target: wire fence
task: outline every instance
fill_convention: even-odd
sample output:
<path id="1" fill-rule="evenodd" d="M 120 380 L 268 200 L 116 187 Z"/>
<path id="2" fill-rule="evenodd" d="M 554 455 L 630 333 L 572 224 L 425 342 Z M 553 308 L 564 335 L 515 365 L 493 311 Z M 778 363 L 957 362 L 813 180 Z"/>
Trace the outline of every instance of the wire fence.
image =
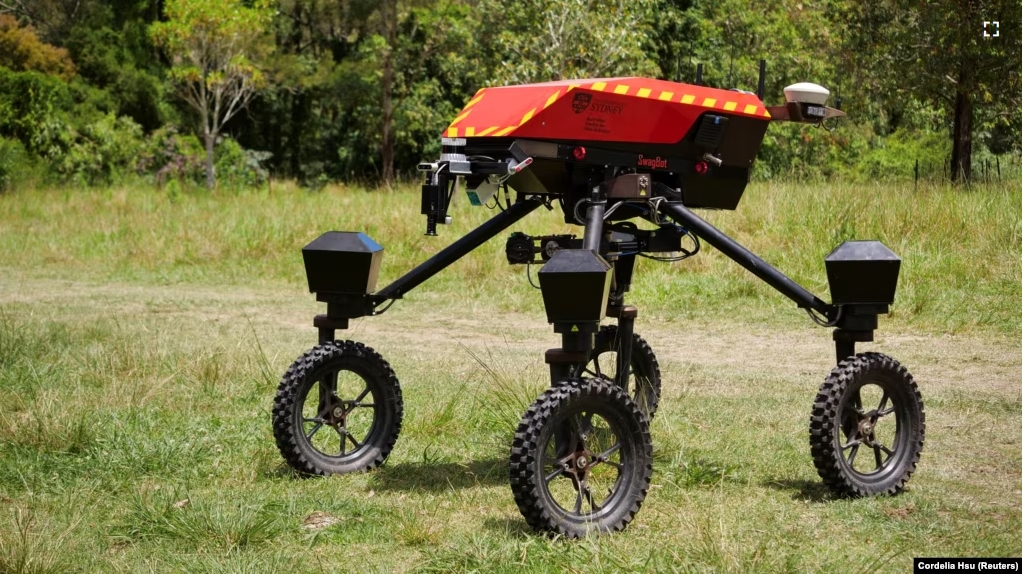
<path id="1" fill-rule="evenodd" d="M 1023 181 L 1023 157 L 1012 155 L 994 156 L 972 161 L 971 180 L 977 182 L 989 183 L 1003 181 Z M 943 161 L 915 159 L 912 176 L 915 184 L 921 181 L 928 182 L 949 180 L 952 163 L 950 155 Z"/>

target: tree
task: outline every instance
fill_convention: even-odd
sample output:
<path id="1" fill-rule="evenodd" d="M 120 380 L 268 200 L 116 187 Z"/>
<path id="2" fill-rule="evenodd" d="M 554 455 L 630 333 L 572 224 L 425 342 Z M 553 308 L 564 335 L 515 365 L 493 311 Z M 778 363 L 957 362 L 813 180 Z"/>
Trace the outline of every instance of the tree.
<path id="1" fill-rule="evenodd" d="M 46 44 L 40 40 L 31 26 L 20 27 L 14 17 L 9 15 L 0 15 L 0 65 L 16 71 L 36 71 L 68 80 L 75 74 L 75 67 L 68 54 L 67 50 Z"/>
<path id="2" fill-rule="evenodd" d="M 503 62 L 497 69 L 496 82 L 512 84 L 589 77 L 653 75 L 658 71 L 652 56 L 645 48 L 646 39 L 650 32 L 650 15 L 655 4 L 653 0 L 524 0 L 512 3 L 485 0 L 480 8 L 491 21 L 484 23 L 484 29 L 498 30 L 495 47 L 501 54 Z"/>
<path id="3" fill-rule="evenodd" d="M 150 29 L 154 41 L 165 50 L 171 61 L 170 76 L 185 101 L 198 113 L 206 152 L 206 181 L 209 188 L 215 187 L 214 145 L 226 122 L 246 106 L 255 93 L 266 84 L 265 77 L 259 66 L 259 60 L 270 50 L 266 32 L 274 15 L 267 0 L 256 0 L 250 9 L 239 0 L 220 0 L 216 2 L 201 0 L 167 0 L 163 10 L 168 21 L 153 24 Z"/>
<path id="4" fill-rule="evenodd" d="M 973 136 L 979 122 L 997 124 L 997 120 L 1018 116 L 1021 91 L 1019 68 L 1021 57 L 1019 3 L 1006 0 L 944 0 L 940 2 L 921 2 L 914 0 L 869 0 L 861 3 L 850 2 L 843 10 L 839 10 L 835 22 L 847 22 L 846 34 L 849 53 L 857 56 L 857 68 L 868 73 L 877 89 L 877 97 L 893 102 L 917 101 L 931 104 L 944 111 L 951 125 L 952 150 L 950 171 L 953 182 L 970 180 Z"/>

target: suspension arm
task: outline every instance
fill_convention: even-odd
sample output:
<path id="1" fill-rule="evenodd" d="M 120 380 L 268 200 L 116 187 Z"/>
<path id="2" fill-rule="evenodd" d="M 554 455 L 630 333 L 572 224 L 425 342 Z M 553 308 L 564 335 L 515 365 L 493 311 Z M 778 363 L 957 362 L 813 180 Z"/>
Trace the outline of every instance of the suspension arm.
<path id="1" fill-rule="evenodd" d="M 544 203 L 534 197 L 517 201 L 508 209 L 496 215 L 479 226 L 432 257 L 371 296 L 378 303 L 388 300 L 402 298 L 402 296 L 518 221 Z"/>
<path id="2" fill-rule="evenodd" d="M 835 307 L 823 301 L 718 229 L 695 214 L 681 203 L 671 203 L 664 201 L 658 205 L 659 212 L 675 221 L 720 251 L 740 265 L 796 303 L 799 308 L 807 308 L 815 310 L 829 318 L 834 318 L 837 311 Z"/>

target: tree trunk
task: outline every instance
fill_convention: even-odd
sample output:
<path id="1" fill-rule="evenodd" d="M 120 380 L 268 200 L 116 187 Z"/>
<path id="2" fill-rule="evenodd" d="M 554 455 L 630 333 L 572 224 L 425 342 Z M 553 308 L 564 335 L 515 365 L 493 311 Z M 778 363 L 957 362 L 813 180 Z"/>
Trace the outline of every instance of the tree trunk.
<path id="1" fill-rule="evenodd" d="M 972 132 L 972 117 L 973 105 L 971 93 L 972 86 L 969 80 L 970 76 L 969 72 L 964 70 L 960 74 L 956 97 L 953 124 L 953 138 L 951 166 L 951 182 L 969 182 L 971 178 Z"/>
<path id="2" fill-rule="evenodd" d="M 208 189 L 213 190 L 215 187 L 216 182 L 215 178 L 214 155 L 214 151 L 215 135 L 210 132 L 208 128 L 204 130 L 204 136 L 206 152 L 206 184 Z"/>
<path id="3" fill-rule="evenodd" d="M 382 97 L 382 177 L 384 186 L 390 186 L 394 178 L 394 138 L 392 126 L 393 118 L 392 88 L 393 84 L 393 56 L 396 42 L 397 14 L 397 0 L 386 0 L 381 7 L 382 24 L 387 38 L 387 47 L 385 52 L 383 64 Z"/>

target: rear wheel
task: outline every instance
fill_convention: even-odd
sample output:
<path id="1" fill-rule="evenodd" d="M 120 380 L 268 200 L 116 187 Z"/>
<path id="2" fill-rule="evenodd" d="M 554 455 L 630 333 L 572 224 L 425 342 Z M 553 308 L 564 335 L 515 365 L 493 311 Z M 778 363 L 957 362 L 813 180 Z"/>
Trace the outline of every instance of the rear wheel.
<path id="1" fill-rule="evenodd" d="M 306 474 L 326 475 L 365 471 L 381 465 L 393 447 L 400 431 L 403 411 L 402 395 L 397 378 L 387 362 L 371 348 L 352 341 L 335 341 L 319 345 L 299 357 L 283 376 L 273 405 L 272 422 L 275 439 L 282 456 L 293 469 Z"/>
<path id="2" fill-rule="evenodd" d="M 618 387 L 601 379 L 569 379 L 546 391 L 526 412 L 515 434 L 510 457 L 510 481 L 515 500 L 527 523 L 536 529 L 575 538 L 589 534 L 622 530 L 637 513 L 648 491 L 652 469 L 652 448 L 647 419 L 629 397 Z"/>
<path id="3" fill-rule="evenodd" d="M 915 470 L 924 442 L 925 418 L 923 403 L 916 383 L 907 370 L 891 357 L 877 353 L 861 353 L 843 360 L 831 373 L 822 385 L 814 403 L 810 423 L 810 444 L 814 463 L 825 484 L 837 494 L 853 496 L 894 495 L 901 491 Z"/>
<path id="4" fill-rule="evenodd" d="M 649 344 L 635 332 L 632 337 L 632 348 L 628 384 L 626 389 L 642 413 L 652 419 L 657 409 L 661 390 L 661 378 L 657 359 Z M 594 338 L 594 345 L 590 360 L 582 369 L 580 376 L 587 376 L 615 381 L 617 374 L 617 356 L 622 342 L 619 337 L 617 325 L 602 326 Z"/>

